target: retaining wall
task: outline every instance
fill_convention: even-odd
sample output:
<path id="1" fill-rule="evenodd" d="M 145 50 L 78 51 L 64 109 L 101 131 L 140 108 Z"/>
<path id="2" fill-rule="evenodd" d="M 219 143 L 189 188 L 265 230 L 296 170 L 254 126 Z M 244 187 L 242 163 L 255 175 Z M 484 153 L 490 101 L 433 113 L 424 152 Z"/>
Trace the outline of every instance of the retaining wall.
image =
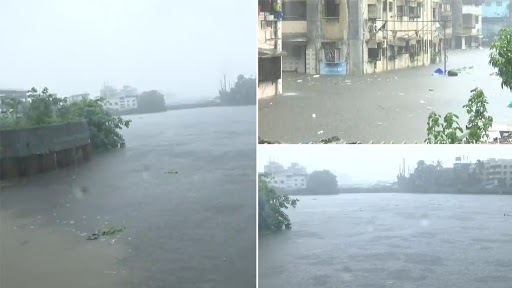
<path id="1" fill-rule="evenodd" d="M 28 176 L 69 166 L 89 159 L 91 153 L 90 134 L 88 126 L 86 121 L 79 121 L 31 128 L 4 130 L 0 130 L 0 179 L 14 178 Z"/>

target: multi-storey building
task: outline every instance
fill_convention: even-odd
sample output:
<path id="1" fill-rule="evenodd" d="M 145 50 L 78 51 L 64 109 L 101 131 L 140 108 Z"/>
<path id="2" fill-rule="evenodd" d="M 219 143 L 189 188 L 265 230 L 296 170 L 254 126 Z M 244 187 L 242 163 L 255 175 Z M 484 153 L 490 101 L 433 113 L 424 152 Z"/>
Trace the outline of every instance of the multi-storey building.
<path id="1" fill-rule="evenodd" d="M 482 0 L 464 0 L 460 1 L 451 1 L 452 27 L 452 49 L 463 49 L 480 47 L 482 42 Z"/>
<path id="2" fill-rule="evenodd" d="M 485 171 L 484 175 L 485 179 L 485 183 L 488 185 L 497 185 L 506 188 L 512 188 L 512 159 L 489 159 L 485 161 Z"/>
<path id="3" fill-rule="evenodd" d="M 342 75 L 347 74 L 348 48 L 348 19 L 347 0 L 284 0 L 283 5 L 283 24 L 282 28 L 283 42 L 283 50 L 287 55 L 283 57 L 283 70 L 301 73 L 329 75 L 329 74 Z"/>
<path id="4" fill-rule="evenodd" d="M 442 3 L 438 0 L 364 0 L 361 8 L 363 21 L 359 23 L 357 29 L 361 30 L 363 35 L 362 68 L 364 74 L 427 65 L 437 63 L 441 60 L 442 42 L 444 35 L 444 22 L 442 16 Z M 349 8 L 350 18 L 358 9 L 352 9 L 352 2 L 350 2 Z"/>
<path id="5" fill-rule="evenodd" d="M 307 186 L 307 177 L 308 179 L 307 171 L 304 167 L 297 163 L 292 163 L 289 167 L 285 168 L 280 164 L 271 160 L 267 165 L 264 166 L 264 171 L 268 176 L 267 180 L 270 186 L 280 189 L 287 190 L 292 190 L 305 189 Z"/>
<path id="6" fill-rule="evenodd" d="M 258 13 L 258 99 L 282 94 L 282 56 L 286 54 L 282 52 L 282 22 L 279 13 L 275 8 L 271 1 L 265 0 L 258 0 Z"/>
<path id="7" fill-rule="evenodd" d="M 510 26 L 510 0 L 485 0 L 482 9 L 482 35 L 484 39 L 492 40 L 498 34 L 499 30 L 506 26 Z"/>

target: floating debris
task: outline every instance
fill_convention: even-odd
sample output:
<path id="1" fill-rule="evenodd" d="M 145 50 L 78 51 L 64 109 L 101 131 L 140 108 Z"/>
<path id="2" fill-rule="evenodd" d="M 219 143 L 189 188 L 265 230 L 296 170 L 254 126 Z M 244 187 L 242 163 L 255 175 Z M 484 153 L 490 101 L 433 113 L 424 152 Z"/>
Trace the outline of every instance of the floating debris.
<path id="1" fill-rule="evenodd" d="M 87 236 L 86 240 L 96 240 L 98 239 L 100 235 L 98 233 L 94 233 L 92 234 L 88 236 Z"/>
<path id="2" fill-rule="evenodd" d="M 178 174 L 178 172 L 174 170 L 169 170 L 171 171 L 166 171 L 165 174 Z"/>
<path id="3" fill-rule="evenodd" d="M 101 232 L 101 235 L 104 236 L 108 236 L 113 235 L 117 233 L 124 232 L 122 231 L 126 230 L 126 227 L 110 227 L 110 228 Z"/>

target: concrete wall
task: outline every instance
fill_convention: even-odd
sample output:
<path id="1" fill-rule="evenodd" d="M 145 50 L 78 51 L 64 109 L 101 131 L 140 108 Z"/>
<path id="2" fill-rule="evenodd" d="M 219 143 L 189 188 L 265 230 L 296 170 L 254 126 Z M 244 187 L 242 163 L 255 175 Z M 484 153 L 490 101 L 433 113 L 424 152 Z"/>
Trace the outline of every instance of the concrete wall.
<path id="1" fill-rule="evenodd" d="M 347 0 L 348 14 L 348 60 L 348 67 L 350 75 L 362 75 L 364 70 L 363 67 L 363 43 L 364 39 L 363 32 L 363 28 L 364 24 L 363 19 L 363 1 L 357 0 Z"/>
<path id="2" fill-rule="evenodd" d="M 28 176 L 66 166 L 86 160 L 90 157 L 91 150 L 89 129 L 85 121 L 23 129 L 4 130 L 0 131 L 0 179 Z"/>
<path id="3" fill-rule="evenodd" d="M 273 82 L 260 82 L 258 85 L 258 99 L 260 99 L 270 97 L 277 95 L 277 82 L 271 83 Z"/>

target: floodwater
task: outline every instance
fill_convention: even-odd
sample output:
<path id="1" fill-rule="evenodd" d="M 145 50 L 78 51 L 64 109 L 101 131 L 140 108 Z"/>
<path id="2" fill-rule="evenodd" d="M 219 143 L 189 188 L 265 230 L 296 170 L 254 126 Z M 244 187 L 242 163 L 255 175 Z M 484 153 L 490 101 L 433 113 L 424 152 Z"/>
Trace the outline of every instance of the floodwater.
<path id="1" fill-rule="evenodd" d="M 256 275 L 256 214 L 255 111 L 254 107 L 209 108 L 130 116 L 133 120 L 132 126 L 123 132 L 128 146 L 124 149 L 105 154 L 96 154 L 91 161 L 77 167 L 37 176 L 3 189 L 0 194 L 0 288 L 135 287 L 255 287 Z M 127 227 L 125 231 L 113 236 L 87 242 L 85 234 L 110 225 Z M 179 174 L 167 174 L 170 170 Z"/>
<path id="2" fill-rule="evenodd" d="M 512 214 L 512 197 L 497 195 L 356 194 L 347 194 L 332 196 L 302 196 L 296 209 L 288 210 L 293 226 L 292 230 L 259 237 L 259 288 L 298 288 L 321 287 L 371 288 L 395 287 L 464 288 L 509 288 L 512 282 L 510 271 L 512 267 L 512 217 L 503 214 Z"/>
<path id="3" fill-rule="evenodd" d="M 449 111 L 459 115 L 461 126 L 465 128 L 468 118 L 462 106 L 466 104 L 473 88 L 480 87 L 489 99 L 488 109 L 496 124 L 505 125 L 510 123 L 511 109 L 506 107 L 512 99 L 512 93 L 507 90 L 502 90 L 499 77 L 490 75 L 495 71 L 488 63 L 489 49 L 448 51 L 447 69 L 455 69 L 467 67 L 458 77 L 432 76 L 432 72 L 438 67 L 443 68 L 442 64 L 367 75 L 360 77 L 313 76 L 290 73 L 283 74 L 283 96 L 276 97 L 259 101 L 259 136 L 265 139 L 290 143 L 305 143 L 335 136 L 349 142 L 392 142 L 422 143 L 426 137 L 427 120 L 429 112 L 436 111 L 444 116 Z"/>

